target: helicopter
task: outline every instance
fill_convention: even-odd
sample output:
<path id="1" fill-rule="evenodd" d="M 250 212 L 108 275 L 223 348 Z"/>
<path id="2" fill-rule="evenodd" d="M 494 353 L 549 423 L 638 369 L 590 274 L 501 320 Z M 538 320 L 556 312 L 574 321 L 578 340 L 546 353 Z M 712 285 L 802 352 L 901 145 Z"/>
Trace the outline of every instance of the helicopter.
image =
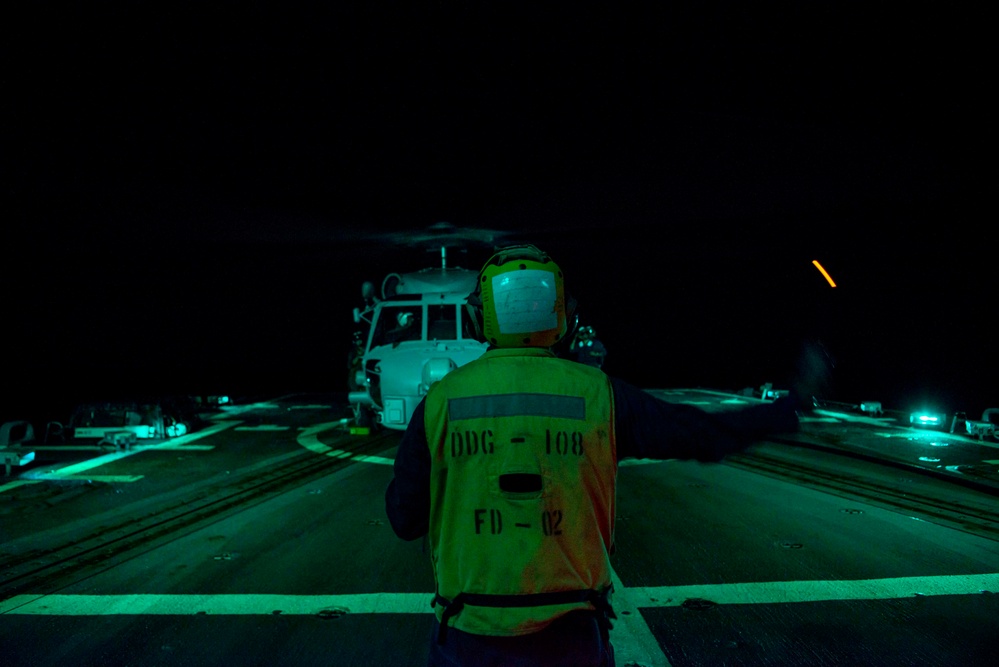
<path id="1" fill-rule="evenodd" d="M 451 371 L 482 356 L 488 345 L 471 337 L 465 326 L 468 316 L 462 307 L 475 286 L 478 272 L 448 265 L 447 249 L 472 245 L 489 245 L 504 232 L 459 229 L 448 223 L 436 223 L 424 233 L 398 239 L 397 243 L 440 251 L 440 266 L 407 273 L 389 273 L 383 280 L 378 291 L 370 280 L 361 284 L 365 308 L 353 308 L 354 323 L 367 325 L 366 331 L 356 331 L 348 359 L 348 399 L 356 426 L 405 430 L 415 409 L 432 384 Z"/>

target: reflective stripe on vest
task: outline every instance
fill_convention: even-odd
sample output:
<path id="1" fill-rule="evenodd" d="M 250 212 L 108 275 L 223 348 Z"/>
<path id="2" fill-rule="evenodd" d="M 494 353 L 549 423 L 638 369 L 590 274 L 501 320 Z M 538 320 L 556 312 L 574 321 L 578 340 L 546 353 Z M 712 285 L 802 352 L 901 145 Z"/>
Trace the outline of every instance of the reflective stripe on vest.
<path id="1" fill-rule="evenodd" d="M 581 397 L 531 393 L 474 396 L 466 398 L 453 398 L 448 400 L 448 416 L 451 421 L 466 419 L 477 419 L 491 417 L 541 416 L 585 420 L 585 401 Z"/>
<path id="2" fill-rule="evenodd" d="M 592 591 L 606 591 L 610 584 L 609 552 L 613 541 L 616 467 L 612 396 L 609 379 L 597 369 L 555 357 L 542 349 L 491 350 L 479 359 L 453 371 L 431 387 L 425 401 L 425 425 L 431 457 L 431 509 L 429 538 L 439 601 L 461 599 L 464 603 L 449 612 L 443 622 L 472 634 L 515 635 L 537 631 L 568 610 L 594 608 Z M 444 604 L 437 604 L 438 619 L 444 618 Z M 511 600 L 525 600 L 523 605 L 510 604 Z"/>

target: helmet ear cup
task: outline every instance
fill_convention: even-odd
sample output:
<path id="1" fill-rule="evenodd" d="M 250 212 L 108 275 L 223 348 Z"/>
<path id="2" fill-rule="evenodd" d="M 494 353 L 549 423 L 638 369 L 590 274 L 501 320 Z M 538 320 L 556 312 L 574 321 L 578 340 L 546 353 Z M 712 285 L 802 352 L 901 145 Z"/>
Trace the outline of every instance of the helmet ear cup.
<path id="1" fill-rule="evenodd" d="M 571 340 L 575 335 L 579 325 L 579 317 L 577 311 L 578 302 L 570 295 L 566 293 L 565 298 L 566 324 L 566 330 L 560 340 Z"/>
<path id="2" fill-rule="evenodd" d="M 464 334 L 468 337 L 480 342 L 485 342 L 485 337 L 483 331 L 483 313 L 481 299 L 477 291 L 469 295 L 466 300 L 465 309 L 466 316 L 463 323 Z"/>

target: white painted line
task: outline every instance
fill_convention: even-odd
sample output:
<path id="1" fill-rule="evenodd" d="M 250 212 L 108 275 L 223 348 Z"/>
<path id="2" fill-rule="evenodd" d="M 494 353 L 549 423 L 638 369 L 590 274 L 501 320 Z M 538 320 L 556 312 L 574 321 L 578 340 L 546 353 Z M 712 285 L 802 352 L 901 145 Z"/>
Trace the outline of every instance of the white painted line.
<path id="1" fill-rule="evenodd" d="M 0 485 L 0 493 L 25 485 L 39 483 L 35 480 L 21 480 L 19 479 Z"/>
<path id="2" fill-rule="evenodd" d="M 130 483 L 138 481 L 144 477 L 143 475 L 98 475 L 76 474 L 67 474 L 59 470 L 51 470 L 47 472 L 37 471 L 24 474 L 24 477 L 29 477 L 31 481 L 35 482 L 48 481 L 77 481 L 115 483 Z"/>
<path id="3" fill-rule="evenodd" d="M 344 426 L 339 420 L 335 422 L 327 422 L 315 425 L 302 430 L 297 437 L 297 442 L 302 446 L 317 454 L 337 458 L 350 458 L 356 461 L 384 465 L 393 465 L 395 460 L 378 456 L 356 455 L 345 450 L 335 449 L 321 442 L 318 437 L 319 433 Z"/>
<path id="4" fill-rule="evenodd" d="M 969 436 L 966 436 L 962 439 L 970 444 L 979 445 L 995 449 L 999 449 L 999 442 L 993 442 L 985 440 L 980 440 L 973 438 Z"/>
<path id="5" fill-rule="evenodd" d="M 193 615 L 201 613 L 233 615 L 271 614 L 275 611 L 291 615 L 313 614 L 335 607 L 354 613 L 431 613 L 431 592 L 421 593 L 380 593 L 337 595 L 213 594 L 168 595 L 160 594 L 90 595 L 52 595 L 24 594 L 0 601 L 0 614 L 35 615 Z M 857 580 L 763 582 L 677 586 L 624 588 L 616 581 L 614 598 L 622 632 L 630 631 L 634 640 L 643 646 L 648 638 L 632 621 L 637 609 L 679 606 L 686 600 L 693 598 L 709 600 L 717 604 L 773 604 L 849 600 L 896 599 L 921 596 L 972 595 L 999 592 L 999 573 L 949 575 Z M 631 611 L 626 621 L 621 611 Z"/>
<path id="6" fill-rule="evenodd" d="M 43 473 L 25 473 L 22 477 L 28 479 L 52 479 L 65 478 L 144 451 L 161 449 L 166 450 L 172 450 L 188 443 L 214 434 L 239 424 L 239 421 L 221 421 L 197 432 L 169 439 L 157 444 L 142 446 L 136 446 L 129 450 L 114 452 Z"/>
<path id="7" fill-rule="evenodd" d="M 627 466 L 644 465 L 661 463 L 674 459 L 667 459 L 627 458 L 618 462 L 618 467 Z"/>
<path id="8" fill-rule="evenodd" d="M 799 416 L 799 422 L 804 423 L 840 423 L 840 420 L 833 417 L 823 417 Z M 888 434 L 883 434 L 887 437 L 892 437 Z"/>
<path id="9" fill-rule="evenodd" d="M 642 616 L 629 589 L 624 587 L 616 572 L 612 571 L 612 581 L 614 588 L 612 604 L 617 616 L 610 633 L 615 655 L 615 662 L 620 665 L 657 666 L 666 667 L 670 664 L 649 627 Z"/>
<path id="10" fill-rule="evenodd" d="M 322 611 L 337 608 L 364 614 L 393 613 L 430 614 L 433 595 L 429 593 L 377 593 L 373 594 L 327 595 L 236 594 L 172 595 L 151 594 L 117 595 L 19 595 L 0 602 L 0 614 L 78 616 L 101 615 L 270 615 L 279 610 L 284 615 L 316 615 Z"/>
<path id="11" fill-rule="evenodd" d="M 387 457 L 361 455 L 351 457 L 356 461 L 369 463 L 383 465 L 387 465 L 391 466 L 394 465 L 394 459 L 386 458 Z"/>
<path id="12" fill-rule="evenodd" d="M 961 595 L 999 592 L 999 572 L 990 574 L 925 576 L 859 580 L 761 582 L 725 584 L 630 588 L 628 592 L 632 602 L 639 607 L 659 607 L 678 606 L 690 598 L 706 599 L 717 604 L 768 604 L 860 599 L 894 599 L 918 596 Z"/>
<path id="13" fill-rule="evenodd" d="M 297 435 L 297 442 L 302 446 L 318 454 L 324 455 L 333 449 L 320 441 L 317 436 L 321 432 L 333 429 L 340 426 L 340 422 L 325 422 L 304 429 Z"/>
<path id="14" fill-rule="evenodd" d="M 143 475 L 71 475 L 69 476 L 63 476 L 59 477 L 53 476 L 52 479 L 63 480 L 84 480 L 90 482 L 119 483 L 129 483 L 138 481 L 144 477 Z M 44 477 L 39 479 L 45 479 Z"/>
<path id="15" fill-rule="evenodd" d="M 188 452 L 193 451 L 207 451 L 215 449 L 214 445 L 200 445 L 182 444 L 178 445 L 171 442 L 167 442 L 150 447 L 158 451 L 184 451 Z M 140 451 L 147 448 L 140 446 Z"/>
<path id="16" fill-rule="evenodd" d="M 72 464 L 59 469 L 55 469 L 51 470 L 46 473 L 39 472 L 35 473 L 30 472 L 23 475 L 23 477 L 33 479 L 54 479 L 66 477 L 109 463 L 134 454 L 139 452 L 137 450 L 126 451 L 111 453 L 85 461 L 76 464 Z"/>
<path id="17" fill-rule="evenodd" d="M 239 425 L 242 421 L 236 420 L 222 421 L 215 422 L 210 426 L 195 432 L 169 439 L 161 444 L 153 446 L 164 448 L 186 444 L 215 434 L 226 429 Z"/>
<path id="18" fill-rule="evenodd" d="M 756 396 L 747 396 L 740 394 L 699 388 L 693 389 L 694 388 L 664 389 L 645 389 L 650 393 L 656 392 L 663 395 L 676 396 L 688 395 L 689 394 L 715 396 L 727 399 L 737 398 L 741 400 L 757 403 L 768 402 Z"/>
<path id="19" fill-rule="evenodd" d="M 288 426 L 273 425 L 267 424 L 269 425 L 247 426 L 239 426 L 234 429 L 236 431 L 263 431 L 267 432 L 274 431 L 285 431 L 291 428 Z"/>
<path id="20" fill-rule="evenodd" d="M 80 481 L 93 482 L 116 483 L 131 483 L 143 479 L 144 475 L 67 475 L 55 473 L 38 473 L 33 476 L 32 481 Z"/>
<path id="21" fill-rule="evenodd" d="M 895 419 L 890 417 L 878 418 L 849 414 L 850 413 L 837 412 L 819 409 L 815 409 L 814 413 L 840 421 L 866 424 L 877 426 L 891 426 L 896 423 Z"/>
<path id="22" fill-rule="evenodd" d="M 898 425 L 892 432 L 883 434 L 883 437 L 900 438 L 915 442 L 928 442 L 933 445 L 942 442 L 947 442 L 978 446 L 985 446 L 999 450 L 999 443 L 981 440 L 962 434 L 952 434 L 948 432 L 936 431 L 926 431 Z"/>
<path id="23" fill-rule="evenodd" d="M 968 444 L 977 445 L 983 446 L 995 449 L 999 449 L 999 442 L 992 442 L 984 440 L 978 440 L 973 438 L 967 437 L 963 437 L 962 440 Z"/>
<path id="24" fill-rule="evenodd" d="M 280 409 L 280 405 L 274 402 L 261 402 L 237 406 L 220 406 L 218 414 L 208 417 L 211 419 L 223 418 L 236 416 L 246 412 L 259 409 L 266 410 L 273 410 Z"/>
<path id="25" fill-rule="evenodd" d="M 32 446 L 32 449 L 36 451 L 106 451 L 106 448 L 103 448 L 97 445 L 45 445 L 41 446 Z"/>

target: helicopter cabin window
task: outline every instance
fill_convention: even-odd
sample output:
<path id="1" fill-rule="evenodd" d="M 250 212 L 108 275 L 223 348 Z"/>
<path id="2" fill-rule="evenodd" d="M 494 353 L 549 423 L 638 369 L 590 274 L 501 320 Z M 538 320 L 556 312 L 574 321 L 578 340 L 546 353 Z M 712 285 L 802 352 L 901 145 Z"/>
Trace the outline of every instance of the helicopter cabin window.
<path id="1" fill-rule="evenodd" d="M 428 306 L 428 340 L 453 340 L 457 338 L 457 310 L 455 305 L 432 305 Z"/>
<path id="2" fill-rule="evenodd" d="M 422 333 L 422 308 L 418 303 L 411 306 L 387 306 L 382 308 L 375 326 L 375 330 L 372 347 L 387 345 L 397 345 L 402 342 L 421 339 Z"/>

